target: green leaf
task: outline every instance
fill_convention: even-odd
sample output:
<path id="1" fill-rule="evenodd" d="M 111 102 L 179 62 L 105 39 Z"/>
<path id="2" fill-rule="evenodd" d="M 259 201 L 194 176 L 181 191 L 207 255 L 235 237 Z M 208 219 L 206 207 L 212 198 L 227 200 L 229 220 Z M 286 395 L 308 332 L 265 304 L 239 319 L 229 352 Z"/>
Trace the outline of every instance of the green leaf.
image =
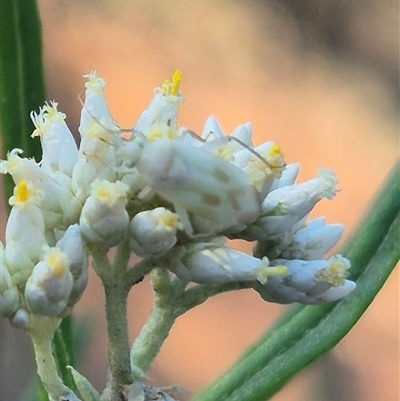
<path id="1" fill-rule="evenodd" d="M 42 48 L 41 25 L 36 0 L 7 0 L 1 2 L 0 25 L 0 36 L 1 40 L 0 53 L 0 95 L 1 105 L 0 120 L 2 136 L 3 150 L 4 154 L 15 147 L 22 148 L 28 157 L 40 158 L 40 144 L 38 140 L 32 140 L 30 136 L 34 128 L 30 118 L 30 112 L 42 106 L 45 100 L 45 92 L 42 61 Z M 6 181 L 6 196 L 9 197 L 12 193 L 13 185 L 8 175 Z"/>
<path id="2" fill-rule="evenodd" d="M 63 321 L 59 328 L 56 332 L 54 336 L 52 344 L 53 348 L 53 353 L 61 379 L 62 379 L 65 385 L 74 391 L 76 390 L 75 383 L 72 377 L 70 370 L 66 367 L 71 364 L 72 356 L 74 352 L 73 347 L 73 341 L 71 332 L 72 328 L 71 323 L 72 325 L 71 317 L 66 317 Z M 70 323 L 62 325 L 65 321 Z M 69 347 L 66 345 L 69 344 Z"/>
<path id="3" fill-rule="evenodd" d="M 77 388 L 84 401 L 98 401 L 100 400 L 100 396 L 99 394 L 88 380 L 71 366 L 68 366 L 68 368 L 71 372 L 73 378 Z"/>
<path id="4" fill-rule="evenodd" d="M 388 182 L 379 194 L 372 210 L 347 248 L 346 255 L 352 262 L 352 277 L 358 278 L 356 290 L 345 299 L 336 303 L 318 306 L 296 306 L 275 325 L 236 365 L 212 385 L 195 398 L 195 401 L 237 401 L 241 400 L 252 401 L 262 401 L 268 399 L 285 385 L 294 375 L 321 355 L 336 345 L 348 332 L 363 314 L 383 285 L 400 258 L 399 238 L 400 216 L 400 189 L 398 173 L 399 163 L 394 170 Z"/>

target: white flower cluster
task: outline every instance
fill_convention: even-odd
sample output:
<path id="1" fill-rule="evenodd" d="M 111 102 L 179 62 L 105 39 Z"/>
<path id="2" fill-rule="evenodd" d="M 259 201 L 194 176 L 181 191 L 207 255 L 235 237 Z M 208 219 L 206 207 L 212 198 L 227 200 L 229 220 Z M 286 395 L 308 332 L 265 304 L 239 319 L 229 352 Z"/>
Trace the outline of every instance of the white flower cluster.
<path id="1" fill-rule="evenodd" d="M 326 225 L 323 218 L 306 224 L 307 216 L 319 200 L 334 197 L 337 181 L 332 171 L 321 169 L 317 178 L 302 184 L 295 183 L 299 168 L 295 165 L 286 166 L 280 148 L 271 141 L 253 149 L 251 124 L 240 125 L 231 136 L 225 136 L 214 118 L 209 118 L 200 137 L 177 125 L 178 106 L 183 100 L 179 90 L 181 74 L 178 70 L 171 79 L 156 89 L 154 99 L 140 117 L 128 139 L 110 116 L 103 92 L 105 83 L 94 71 L 87 75 L 86 96 L 81 116 L 79 148 L 64 121 L 65 115 L 57 110 L 57 103 L 46 104 L 38 114 L 31 113 L 36 128 L 32 136 L 40 136 L 44 156 L 40 163 L 21 157 L 22 150 L 14 149 L 0 165 L 1 173 L 10 173 L 16 184 L 14 194 L 10 199 L 12 207 L 6 230 L 6 247 L 1 246 L 1 314 L 20 326 L 27 326 L 30 314 L 64 316 L 80 297 L 87 283 L 88 253 L 94 247 L 106 250 L 126 240 L 132 252 L 144 258 L 149 256 L 183 280 L 199 283 L 238 281 L 250 281 L 264 299 L 276 302 L 300 302 L 308 304 L 333 301 L 344 297 L 354 289 L 356 284 L 346 279 L 349 262 L 339 255 L 323 261 L 324 254 L 339 240 L 343 230 L 342 225 Z M 254 257 L 224 245 L 225 238 L 238 238 L 256 242 Z"/>

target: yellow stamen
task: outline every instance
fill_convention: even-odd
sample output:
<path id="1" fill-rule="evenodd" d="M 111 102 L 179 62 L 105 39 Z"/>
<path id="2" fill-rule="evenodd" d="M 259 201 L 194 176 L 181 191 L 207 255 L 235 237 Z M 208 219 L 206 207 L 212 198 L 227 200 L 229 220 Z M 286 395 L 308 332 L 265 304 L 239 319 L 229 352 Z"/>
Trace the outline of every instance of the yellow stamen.
<path id="1" fill-rule="evenodd" d="M 262 284 L 264 284 L 268 281 L 268 277 L 280 276 L 284 276 L 287 275 L 288 271 L 287 267 L 283 265 L 278 265 L 280 266 L 263 266 L 257 269 L 256 276 L 257 280 Z"/>
<path id="2" fill-rule="evenodd" d="M 179 91 L 180 85 L 182 78 L 182 73 L 180 70 L 176 70 L 173 75 L 172 80 L 172 85 L 170 93 L 173 96 L 177 96 L 179 95 Z"/>
<path id="3" fill-rule="evenodd" d="M 24 179 L 20 181 L 20 182 L 16 187 L 16 191 L 15 195 L 17 204 L 18 203 L 23 203 L 27 202 L 32 195 L 31 191 L 29 190 L 27 181 Z"/>
<path id="4" fill-rule="evenodd" d="M 102 186 L 97 189 L 97 197 L 102 200 L 105 201 L 107 201 L 110 197 L 110 195 L 109 188 L 105 187 L 106 186 Z"/>
<path id="5" fill-rule="evenodd" d="M 59 251 L 53 251 L 49 256 L 47 262 L 53 273 L 56 278 L 60 278 L 61 277 L 65 274 L 67 266 L 67 258 L 65 254 Z"/>
<path id="6" fill-rule="evenodd" d="M 316 272 L 315 277 L 320 280 L 331 284 L 335 287 L 341 286 L 345 284 L 345 279 L 348 275 L 347 267 L 343 262 L 337 261 L 332 263 L 327 267 Z"/>

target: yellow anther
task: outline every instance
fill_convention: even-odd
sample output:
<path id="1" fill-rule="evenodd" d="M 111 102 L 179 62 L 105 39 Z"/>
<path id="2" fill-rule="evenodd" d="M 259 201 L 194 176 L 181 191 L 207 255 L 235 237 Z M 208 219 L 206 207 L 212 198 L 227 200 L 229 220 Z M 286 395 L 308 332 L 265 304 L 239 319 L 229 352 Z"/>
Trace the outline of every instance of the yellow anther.
<path id="1" fill-rule="evenodd" d="M 102 186 L 97 189 L 97 197 L 105 201 L 109 199 L 110 193 L 107 187 L 106 186 Z"/>
<path id="2" fill-rule="evenodd" d="M 178 96 L 179 94 L 180 85 L 182 78 L 182 73 L 180 70 L 176 70 L 173 75 L 172 80 L 172 85 L 170 93 L 173 96 Z"/>
<path id="3" fill-rule="evenodd" d="M 67 261 L 68 263 L 67 257 L 64 253 L 56 250 L 55 250 L 53 251 L 52 251 L 47 260 L 47 262 L 52 272 L 56 278 L 60 278 L 61 277 L 65 274 L 67 266 Z"/>
<path id="4" fill-rule="evenodd" d="M 168 139 L 169 139 L 173 140 L 177 138 L 177 136 L 178 136 L 176 131 L 172 129 L 170 129 L 167 134 Z"/>
<path id="5" fill-rule="evenodd" d="M 163 134 L 162 129 L 158 126 L 153 126 L 147 138 L 149 142 L 151 142 L 163 138 Z"/>
<path id="6" fill-rule="evenodd" d="M 283 265 L 278 265 L 280 266 L 263 266 L 259 268 L 258 269 L 256 273 L 256 277 L 258 281 L 262 284 L 264 284 L 268 281 L 268 277 L 280 276 L 284 276 L 287 275 L 288 271 L 287 267 Z"/>
<path id="7" fill-rule="evenodd" d="M 166 228 L 171 229 L 183 229 L 183 224 L 178 220 L 177 216 L 171 213 L 166 212 L 161 215 L 158 220 L 158 223 Z"/>
<path id="8" fill-rule="evenodd" d="M 341 286 L 345 284 L 345 279 L 348 275 L 348 267 L 343 262 L 337 261 L 332 263 L 327 267 L 316 272 L 315 277 L 320 280 L 331 284 L 335 287 Z"/>
<path id="9" fill-rule="evenodd" d="M 16 187 L 16 191 L 15 196 L 17 204 L 18 203 L 24 203 L 29 200 L 29 199 L 32 195 L 31 191 L 29 189 L 27 181 L 24 179 L 20 181 L 20 182 Z"/>
<path id="10" fill-rule="evenodd" d="M 218 147 L 214 150 L 214 153 L 219 157 L 224 160 L 229 161 L 233 161 L 234 159 L 234 155 L 237 151 L 236 143 L 232 141 L 229 142 Z"/>
<path id="11" fill-rule="evenodd" d="M 282 155 L 280 147 L 276 144 L 275 144 L 271 147 L 270 152 L 272 156 L 280 156 Z"/>

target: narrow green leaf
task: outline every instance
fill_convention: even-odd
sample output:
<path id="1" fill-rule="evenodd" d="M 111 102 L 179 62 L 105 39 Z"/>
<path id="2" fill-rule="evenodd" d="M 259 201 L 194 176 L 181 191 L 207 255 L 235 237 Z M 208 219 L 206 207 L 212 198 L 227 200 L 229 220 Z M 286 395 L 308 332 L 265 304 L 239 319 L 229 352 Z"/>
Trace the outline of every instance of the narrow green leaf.
<path id="1" fill-rule="evenodd" d="M 77 388 L 84 401 L 99 401 L 100 399 L 100 395 L 90 382 L 81 374 L 77 371 L 71 366 L 68 366 L 68 368 L 71 372 L 73 378 L 75 382 Z"/>
<path id="2" fill-rule="evenodd" d="M 72 377 L 70 370 L 66 367 L 71 364 L 70 358 L 71 350 L 67 348 L 65 338 L 69 338 L 69 330 L 66 330 L 61 327 L 57 330 L 53 339 L 52 348 L 53 346 L 53 354 L 57 365 L 57 369 L 64 384 L 74 391 L 76 390 L 75 383 Z"/>
<path id="3" fill-rule="evenodd" d="M 68 365 L 75 367 L 76 365 L 76 356 L 75 341 L 74 324 L 71 314 L 63 319 L 60 325 L 59 329 L 62 334 L 62 336 L 65 346 L 68 351 Z"/>
<path id="4" fill-rule="evenodd" d="M 33 130 L 33 125 L 30 119 L 30 112 L 42 106 L 45 100 L 45 92 L 42 61 L 42 49 L 41 26 L 36 0 L 8 0 L 1 2 L 0 23 L 0 36 L 1 40 L 0 53 L 0 106 L 0 119 L 3 149 L 4 154 L 15 147 L 22 148 L 28 157 L 40 158 L 40 144 L 38 140 L 31 140 L 30 136 Z M 13 187 L 11 180 L 7 175 L 6 180 L 6 196 L 10 197 Z"/>
<path id="5" fill-rule="evenodd" d="M 221 378 L 198 396 L 195 401 L 249 400 L 264 400 L 276 392 L 298 371 L 338 343 L 342 337 L 346 334 L 361 316 L 383 284 L 399 259 L 399 218 L 400 198 L 400 190 L 397 164 L 388 182 L 378 196 L 372 211 L 359 230 L 360 234 L 353 239 L 345 255 L 351 258 L 353 267 L 353 278 L 360 277 L 355 291 L 346 299 L 337 303 L 318 306 L 296 306 L 283 316 L 277 324 L 229 371 Z M 371 262 L 363 274 L 366 261 Z M 369 235 L 365 235 L 366 229 Z M 364 251 L 367 246 L 368 252 Z"/>

